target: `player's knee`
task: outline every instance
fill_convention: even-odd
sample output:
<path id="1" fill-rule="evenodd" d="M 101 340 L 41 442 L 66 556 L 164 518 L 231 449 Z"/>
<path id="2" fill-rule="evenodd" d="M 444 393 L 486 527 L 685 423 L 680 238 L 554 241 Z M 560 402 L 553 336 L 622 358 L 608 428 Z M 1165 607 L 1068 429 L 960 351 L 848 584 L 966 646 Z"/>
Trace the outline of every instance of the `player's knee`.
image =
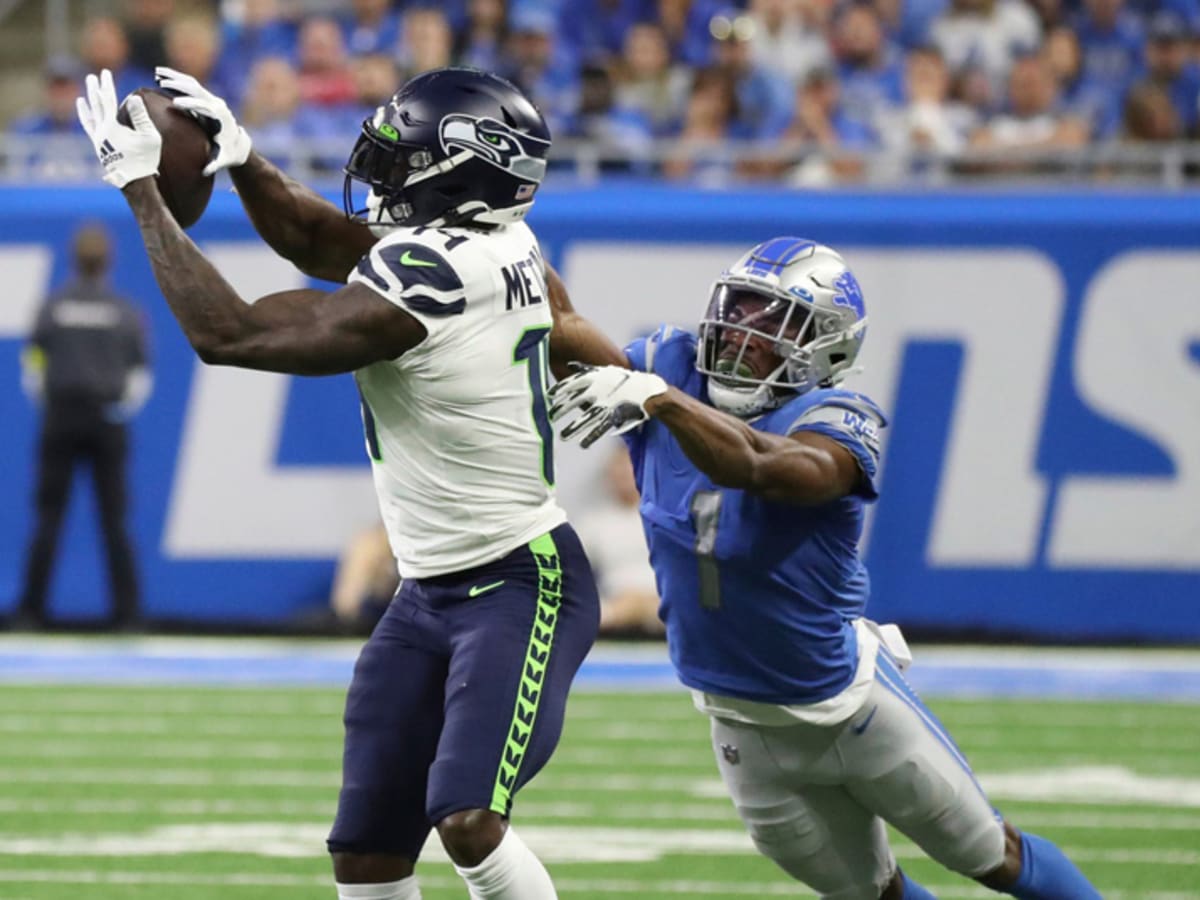
<path id="1" fill-rule="evenodd" d="M 414 868 L 413 861 L 403 856 L 389 854 L 331 851 L 335 880 L 340 884 L 380 884 L 398 881 L 413 874 Z"/>
<path id="2" fill-rule="evenodd" d="M 504 819 L 497 813 L 483 809 L 471 809 L 452 813 L 437 823 L 437 829 L 445 850 L 455 864 L 461 867 L 476 867 L 499 845 L 507 827 Z"/>
<path id="3" fill-rule="evenodd" d="M 1005 820 L 1004 825 L 1004 856 L 1002 861 L 999 865 L 983 874 L 976 876 L 976 880 L 987 887 L 1001 891 L 1015 883 L 1020 875 L 1022 865 L 1021 836 L 1019 831 Z"/>

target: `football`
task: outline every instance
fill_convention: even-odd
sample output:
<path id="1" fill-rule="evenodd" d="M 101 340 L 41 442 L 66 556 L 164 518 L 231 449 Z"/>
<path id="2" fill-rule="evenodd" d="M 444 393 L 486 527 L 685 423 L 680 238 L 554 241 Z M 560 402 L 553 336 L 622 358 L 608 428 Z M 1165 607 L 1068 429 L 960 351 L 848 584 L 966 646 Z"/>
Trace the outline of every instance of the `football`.
<path id="1" fill-rule="evenodd" d="M 172 95 L 159 89 L 141 88 L 133 93 L 143 99 L 149 116 L 163 139 L 157 186 L 168 208 L 181 227 L 190 227 L 200 218 L 208 203 L 213 189 L 214 177 L 202 175 L 202 170 L 209 161 L 212 148 L 209 134 L 199 120 L 172 106 Z M 129 125 L 128 114 L 123 103 L 118 113 L 118 120 L 123 124 Z"/>

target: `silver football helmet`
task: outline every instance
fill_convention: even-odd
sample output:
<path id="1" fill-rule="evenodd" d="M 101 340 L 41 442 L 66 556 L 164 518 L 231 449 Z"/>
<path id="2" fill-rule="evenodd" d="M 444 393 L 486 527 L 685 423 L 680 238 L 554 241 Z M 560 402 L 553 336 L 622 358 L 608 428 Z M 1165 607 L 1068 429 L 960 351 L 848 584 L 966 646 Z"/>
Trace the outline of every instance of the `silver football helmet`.
<path id="1" fill-rule="evenodd" d="M 867 320 L 861 288 L 842 257 L 832 249 L 801 237 L 777 237 L 752 248 L 716 280 L 707 312 L 700 324 L 696 366 L 708 379 L 708 396 L 717 408 L 740 417 L 755 416 L 813 388 L 837 385 L 850 371 L 865 335 Z"/>

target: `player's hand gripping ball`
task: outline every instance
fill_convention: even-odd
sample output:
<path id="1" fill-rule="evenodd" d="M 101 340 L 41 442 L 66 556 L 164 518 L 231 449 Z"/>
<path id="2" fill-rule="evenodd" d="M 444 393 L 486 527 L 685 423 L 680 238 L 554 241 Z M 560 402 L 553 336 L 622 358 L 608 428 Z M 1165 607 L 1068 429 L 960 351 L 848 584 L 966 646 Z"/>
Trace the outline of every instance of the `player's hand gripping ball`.
<path id="1" fill-rule="evenodd" d="M 140 88 L 131 95 L 141 98 L 151 121 L 162 136 L 162 149 L 158 169 L 157 187 L 168 208 L 181 227 L 190 227 L 201 217 L 211 197 L 215 177 L 203 173 L 209 163 L 212 149 L 208 131 L 200 121 L 174 106 L 172 93 L 159 89 Z M 128 123 L 127 99 L 118 113 L 118 122 Z"/>

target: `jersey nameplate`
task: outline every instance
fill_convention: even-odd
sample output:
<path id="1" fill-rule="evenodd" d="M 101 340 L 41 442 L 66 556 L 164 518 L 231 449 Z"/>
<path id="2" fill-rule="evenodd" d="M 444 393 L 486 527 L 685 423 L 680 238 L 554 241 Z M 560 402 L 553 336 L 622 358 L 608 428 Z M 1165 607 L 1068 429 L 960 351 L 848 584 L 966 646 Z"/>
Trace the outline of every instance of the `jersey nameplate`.
<path id="1" fill-rule="evenodd" d="M 504 266 L 502 270 L 505 284 L 505 312 L 543 303 L 547 293 L 544 275 L 544 267 L 539 251 L 535 248 L 528 257 L 510 265 Z"/>

